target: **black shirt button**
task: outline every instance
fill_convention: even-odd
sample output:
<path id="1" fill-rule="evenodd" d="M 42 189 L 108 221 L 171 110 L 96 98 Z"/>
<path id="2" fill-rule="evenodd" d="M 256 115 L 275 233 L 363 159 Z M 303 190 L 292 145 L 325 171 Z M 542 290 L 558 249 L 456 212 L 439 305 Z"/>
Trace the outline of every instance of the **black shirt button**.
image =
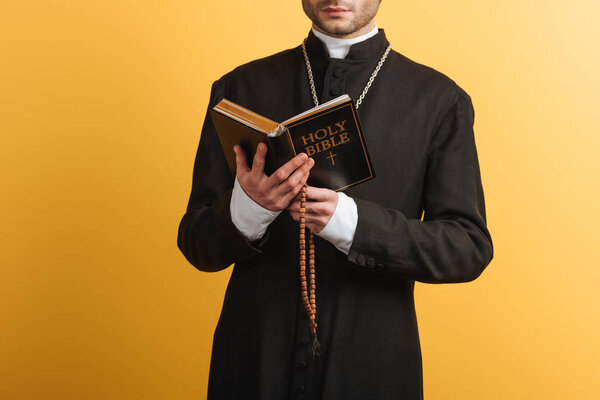
<path id="1" fill-rule="evenodd" d="M 302 393 L 306 390 L 305 389 L 304 385 L 301 385 L 301 384 L 296 387 L 296 392 L 298 393 Z"/>
<path id="2" fill-rule="evenodd" d="M 365 264 L 365 260 L 366 261 L 365 257 L 361 254 L 362 255 L 358 255 L 357 259 L 357 263 L 362 266 L 366 265 Z"/>
<path id="3" fill-rule="evenodd" d="M 306 344 L 304 345 L 308 344 L 310 340 L 309 337 L 305 336 L 304 335 L 301 339 L 302 344 Z"/>
<path id="4" fill-rule="evenodd" d="M 343 68 L 339 67 L 338 67 L 334 69 L 333 74 L 334 77 L 339 78 L 343 76 L 344 72 Z"/>
<path id="5" fill-rule="evenodd" d="M 304 370 L 307 369 L 307 362 L 303 361 L 300 361 L 298 364 L 298 366 L 300 370 Z"/>
<path id="6" fill-rule="evenodd" d="M 384 265 L 380 263 L 379 263 L 375 265 L 375 269 L 380 270 L 382 270 L 384 267 Z"/>
<path id="7" fill-rule="evenodd" d="M 334 87 L 330 89 L 330 91 L 331 95 L 336 96 L 338 96 L 342 94 L 342 89 L 339 87 Z"/>
<path id="8" fill-rule="evenodd" d="M 372 269 L 375 265 L 375 260 L 373 258 L 369 258 L 367 261 L 367 266 Z"/>

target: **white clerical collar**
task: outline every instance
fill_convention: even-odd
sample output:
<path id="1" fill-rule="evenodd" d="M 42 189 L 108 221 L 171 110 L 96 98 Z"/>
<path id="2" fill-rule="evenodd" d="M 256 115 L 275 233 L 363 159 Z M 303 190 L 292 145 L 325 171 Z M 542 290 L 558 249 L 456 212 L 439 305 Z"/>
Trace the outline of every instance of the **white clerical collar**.
<path id="1" fill-rule="evenodd" d="M 330 58 L 337 58 L 344 59 L 350 50 L 350 46 L 354 44 L 365 40 L 376 35 L 378 32 L 378 28 L 376 24 L 374 29 L 367 33 L 363 35 L 353 38 L 347 39 L 343 39 L 330 36 L 316 30 L 312 27 L 312 31 L 316 37 L 320 39 L 325 45 L 328 51 Z"/>

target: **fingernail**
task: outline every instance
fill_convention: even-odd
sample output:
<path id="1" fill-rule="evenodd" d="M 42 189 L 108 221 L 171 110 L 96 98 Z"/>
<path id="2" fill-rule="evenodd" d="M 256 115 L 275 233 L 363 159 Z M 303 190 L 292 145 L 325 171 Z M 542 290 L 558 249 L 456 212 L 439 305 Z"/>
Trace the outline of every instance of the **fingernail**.
<path id="1" fill-rule="evenodd" d="M 310 167 L 314 166 L 315 161 L 313 160 L 315 159 L 309 158 L 308 161 L 308 166 Z"/>

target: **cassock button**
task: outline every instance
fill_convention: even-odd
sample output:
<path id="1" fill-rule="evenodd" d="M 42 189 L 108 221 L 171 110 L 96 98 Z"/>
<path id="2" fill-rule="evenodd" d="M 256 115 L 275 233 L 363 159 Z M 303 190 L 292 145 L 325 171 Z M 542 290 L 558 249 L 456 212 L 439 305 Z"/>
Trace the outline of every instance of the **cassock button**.
<path id="1" fill-rule="evenodd" d="M 301 339 L 302 344 L 306 345 L 307 344 L 308 344 L 310 340 L 309 337 L 305 336 L 304 335 Z"/>
<path id="2" fill-rule="evenodd" d="M 342 77 L 344 73 L 344 69 L 340 67 L 338 67 L 334 69 L 333 74 L 334 77 L 338 78 Z"/>
<path id="3" fill-rule="evenodd" d="M 307 369 L 307 362 L 303 361 L 300 361 L 298 364 L 298 366 L 300 370 L 304 370 Z"/>
<path id="4" fill-rule="evenodd" d="M 299 384 L 296 388 L 297 393 L 302 393 L 306 390 L 305 389 L 304 385 Z"/>
<path id="5" fill-rule="evenodd" d="M 366 261 L 365 257 L 361 254 L 362 255 L 358 255 L 357 259 L 357 263 L 362 266 L 366 265 L 365 264 L 365 260 Z"/>
<path id="6" fill-rule="evenodd" d="M 380 263 L 378 263 L 375 265 L 375 269 L 380 270 L 384 269 L 384 265 Z"/>
<path id="7" fill-rule="evenodd" d="M 342 89 L 339 87 L 334 87 L 330 89 L 330 91 L 331 95 L 336 96 L 338 96 L 342 94 Z"/>
<path id="8" fill-rule="evenodd" d="M 375 260 L 372 258 L 368 258 L 367 260 L 367 264 L 368 268 L 374 268 L 375 264 Z"/>

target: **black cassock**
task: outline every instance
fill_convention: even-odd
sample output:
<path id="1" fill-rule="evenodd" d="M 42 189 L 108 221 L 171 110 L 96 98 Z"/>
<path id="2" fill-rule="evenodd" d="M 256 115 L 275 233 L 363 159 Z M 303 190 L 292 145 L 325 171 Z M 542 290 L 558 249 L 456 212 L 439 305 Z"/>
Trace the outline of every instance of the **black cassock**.
<path id="1" fill-rule="evenodd" d="M 233 182 L 211 118 L 206 116 L 194 167 L 191 197 L 178 231 L 178 246 L 189 262 L 202 271 L 219 271 L 235 263 L 225 296 L 222 310 L 214 335 L 208 387 L 208 399 L 230 399 L 417 400 L 423 398 L 422 361 L 413 294 L 415 281 L 430 283 L 468 282 L 478 277 L 493 258 L 493 245 L 486 225 L 485 206 L 473 129 L 474 112 L 469 95 L 448 77 L 392 50 L 358 111 L 377 178 L 344 190 L 358 204 L 358 224 L 350 253 L 346 256 L 328 242 L 316 236 L 317 335 L 321 344 L 321 356 L 316 360 L 309 354 L 310 330 L 300 295 L 298 225 L 284 210 L 269 227 L 263 239 L 251 244 L 233 226 L 229 210 Z M 240 66 L 213 83 L 210 108 L 224 97 L 278 122 L 314 107 L 301 46 Z M 310 32 L 306 43 L 321 103 L 347 92 L 356 101 L 389 43 L 382 29 L 377 35 L 351 47 L 346 59 L 330 59 L 323 44 Z"/>

